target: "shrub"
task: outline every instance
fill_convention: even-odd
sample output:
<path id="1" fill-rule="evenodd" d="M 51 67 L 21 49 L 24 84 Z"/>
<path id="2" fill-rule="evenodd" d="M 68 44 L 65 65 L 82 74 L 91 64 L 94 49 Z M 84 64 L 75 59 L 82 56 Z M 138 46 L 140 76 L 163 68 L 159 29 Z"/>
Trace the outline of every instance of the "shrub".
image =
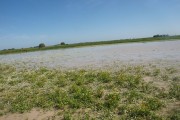
<path id="1" fill-rule="evenodd" d="M 60 45 L 65 45 L 65 42 L 61 42 Z"/>
<path id="2" fill-rule="evenodd" d="M 39 48 L 41 48 L 45 47 L 45 44 L 44 43 L 40 43 L 39 46 Z"/>

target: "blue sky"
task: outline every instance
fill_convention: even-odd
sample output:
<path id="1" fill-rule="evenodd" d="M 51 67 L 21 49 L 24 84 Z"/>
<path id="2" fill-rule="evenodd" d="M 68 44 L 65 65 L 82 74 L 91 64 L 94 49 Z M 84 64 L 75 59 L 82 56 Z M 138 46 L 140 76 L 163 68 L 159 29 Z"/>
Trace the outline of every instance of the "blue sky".
<path id="1" fill-rule="evenodd" d="M 147 37 L 156 34 L 169 34 L 171 35 L 180 34 L 180 0 L 0 0 L 0 49 L 13 48 L 19 48 L 35 46 L 42 42 L 48 45 L 58 44 L 63 41 L 66 43 L 73 43 L 90 41 L 109 40 L 127 38 Z"/>

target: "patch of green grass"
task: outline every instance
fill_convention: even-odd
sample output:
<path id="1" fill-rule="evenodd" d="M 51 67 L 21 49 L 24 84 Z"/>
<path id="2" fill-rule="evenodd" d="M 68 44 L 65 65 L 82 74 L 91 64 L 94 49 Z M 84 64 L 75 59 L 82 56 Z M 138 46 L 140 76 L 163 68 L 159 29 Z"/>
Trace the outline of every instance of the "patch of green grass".
<path id="1" fill-rule="evenodd" d="M 99 74 L 95 71 L 91 71 L 91 70 L 87 72 L 84 74 L 84 75 L 86 82 L 86 84 L 92 83 L 97 80 L 97 74 Z"/>
<path id="2" fill-rule="evenodd" d="M 167 99 L 169 97 L 169 93 L 166 91 L 162 90 L 161 89 L 155 97 L 162 99 Z"/>
<path id="3" fill-rule="evenodd" d="M 172 113 L 167 117 L 171 120 L 180 120 L 180 108 L 178 109 L 176 109 L 172 111 Z"/>
<path id="4" fill-rule="evenodd" d="M 172 84 L 169 92 L 169 97 L 173 98 L 177 98 L 175 99 L 180 100 L 180 85 L 178 84 Z"/>
<path id="5" fill-rule="evenodd" d="M 120 73 L 117 77 L 116 80 L 116 84 L 121 85 L 119 86 L 131 89 L 137 88 L 140 84 L 141 80 L 141 76 L 137 74 L 137 75 L 128 74 L 124 73 Z"/>
<path id="6" fill-rule="evenodd" d="M 156 67 L 155 71 L 154 69 L 152 75 L 154 76 L 158 76 L 160 73 L 161 72 L 159 68 L 158 70 Z"/>
<path id="7" fill-rule="evenodd" d="M 162 120 L 162 117 L 160 116 L 158 116 L 154 113 L 145 108 L 137 107 L 139 106 L 134 106 L 133 108 L 129 109 L 129 110 L 128 114 L 127 119 L 135 119 L 140 120 L 144 119 L 155 120 Z"/>
<path id="8" fill-rule="evenodd" d="M 60 77 L 62 78 L 57 78 L 59 79 L 55 80 L 54 84 L 58 86 L 59 87 L 65 87 L 67 85 L 67 81 L 64 77 Z"/>
<path id="9" fill-rule="evenodd" d="M 169 67 L 171 68 L 166 68 L 166 71 L 170 74 L 177 72 L 177 70 L 173 67 Z"/>
<path id="10" fill-rule="evenodd" d="M 104 108 L 105 107 L 109 109 L 114 109 L 118 107 L 118 104 L 120 99 L 120 95 L 117 93 L 112 93 L 105 96 Z"/>
<path id="11" fill-rule="evenodd" d="M 17 70 L 13 67 L 6 65 L 0 64 L 0 108 L 1 108 L 0 112 L 3 115 L 7 113 L 14 113 L 18 112 L 23 113 L 31 110 L 35 108 L 47 110 L 48 109 L 53 109 L 62 111 L 60 117 L 66 119 L 75 119 L 75 117 L 80 115 L 79 119 L 161 119 L 162 115 L 155 114 L 165 108 L 165 103 L 171 102 L 171 100 L 179 101 L 179 83 L 170 79 L 167 81 L 162 81 L 172 83 L 171 87 L 165 91 L 159 88 L 153 84 L 149 82 L 145 82 L 142 78 L 145 76 L 144 71 L 147 71 L 142 66 L 138 67 L 125 67 L 115 71 L 99 70 L 63 70 L 65 71 L 44 68 L 40 68 L 36 70 L 32 69 L 27 69 Z M 168 116 L 168 118 L 173 118 L 177 117 L 176 113 L 175 115 Z M 156 78 L 158 76 L 150 76 Z"/>
<path id="12" fill-rule="evenodd" d="M 83 86 L 84 87 L 78 87 L 74 92 L 72 95 L 73 95 L 73 99 L 77 100 L 77 101 L 83 105 L 87 106 L 91 105 L 92 101 L 93 103 L 93 98 L 91 90 Z"/>
<path id="13" fill-rule="evenodd" d="M 112 79 L 109 72 L 99 72 L 97 78 L 98 76 L 98 80 L 104 82 L 102 83 L 107 83 L 111 81 Z"/>
<path id="14" fill-rule="evenodd" d="M 120 105 L 118 108 L 118 112 L 117 110 L 118 115 L 122 115 L 126 114 L 127 110 L 127 106 L 125 105 Z"/>
<path id="15" fill-rule="evenodd" d="M 66 120 L 71 120 L 72 118 L 71 119 L 71 114 L 69 113 L 67 111 L 64 115 L 63 119 Z"/>
<path id="16" fill-rule="evenodd" d="M 132 102 L 136 103 L 138 100 L 143 98 L 143 94 L 135 90 L 130 90 L 129 92 L 128 90 L 127 97 L 127 101 L 130 103 L 134 103 Z"/>
<path id="17" fill-rule="evenodd" d="M 10 97 L 14 97 L 10 102 L 9 100 L 10 104 L 9 102 L 10 106 L 10 108 L 9 108 L 11 112 L 18 112 L 23 113 L 25 111 L 32 109 L 34 106 L 33 99 L 30 98 L 33 97 L 33 93 L 29 93 L 31 92 L 27 90 L 22 90 L 22 91 L 16 94 L 16 96 L 12 96 Z"/>
<path id="18" fill-rule="evenodd" d="M 175 82 L 180 82 L 180 76 L 175 76 L 171 79 Z"/>
<path id="19" fill-rule="evenodd" d="M 146 118 L 150 116 L 151 116 L 151 112 L 147 109 L 138 107 L 139 106 L 134 106 L 134 107 L 129 109 L 128 113 L 130 118 L 138 118 L 136 117 Z"/>
<path id="20" fill-rule="evenodd" d="M 128 119 L 143 120 L 145 119 L 150 120 L 162 120 L 162 117 L 155 114 L 155 112 L 150 110 L 145 107 L 141 105 L 129 105 L 125 106 L 122 106 L 117 109 L 119 110 L 118 113 L 121 117 L 120 119 L 123 120 L 128 120 L 126 119 L 130 120 Z"/>
<path id="21" fill-rule="evenodd" d="M 104 90 L 101 86 L 99 88 L 98 86 L 95 96 L 98 98 L 102 98 L 104 94 Z"/>
<path id="22" fill-rule="evenodd" d="M 169 77 L 168 75 L 161 75 L 162 80 L 166 81 L 170 78 Z"/>
<path id="23" fill-rule="evenodd" d="M 147 98 L 146 102 L 145 103 L 145 107 L 146 105 L 147 109 L 154 110 L 152 111 L 157 110 L 158 110 L 164 106 L 164 103 L 157 98 Z"/>

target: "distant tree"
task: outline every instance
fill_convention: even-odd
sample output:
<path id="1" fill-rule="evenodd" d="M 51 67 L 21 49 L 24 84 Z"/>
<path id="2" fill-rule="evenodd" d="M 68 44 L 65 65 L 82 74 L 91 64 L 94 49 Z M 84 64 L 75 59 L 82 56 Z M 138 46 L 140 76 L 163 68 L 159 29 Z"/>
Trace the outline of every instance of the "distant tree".
<path id="1" fill-rule="evenodd" d="M 41 48 L 45 47 L 45 44 L 44 43 L 40 43 L 39 46 L 39 48 Z"/>
<path id="2" fill-rule="evenodd" d="M 61 42 L 60 45 L 65 45 L 65 42 Z"/>
<path id="3" fill-rule="evenodd" d="M 161 35 L 157 34 L 157 35 L 152 36 L 155 37 L 168 37 L 170 35 L 166 34 Z"/>
<path id="4" fill-rule="evenodd" d="M 15 50 L 15 48 L 10 48 L 12 49 L 7 49 L 10 50 Z"/>
<path id="5" fill-rule="evenodd" d="M 155 35 L 152 37 L 160 37 L 160 35 Z"/>

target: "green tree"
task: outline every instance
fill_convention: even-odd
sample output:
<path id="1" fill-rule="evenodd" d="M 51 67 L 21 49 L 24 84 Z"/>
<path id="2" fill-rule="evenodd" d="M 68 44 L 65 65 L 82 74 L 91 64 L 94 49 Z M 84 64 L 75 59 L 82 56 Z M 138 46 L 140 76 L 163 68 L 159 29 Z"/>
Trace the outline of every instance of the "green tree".
<path id="1" fill-rule="evenodd" d="M 65 42 L 61 42 L 60 45 L 65 45 Z"/>
<path id="2" fill-rule="evenodd" d="M 41 48 L 45 47 L 45 44 L 44 43 L 40 43 L 39 46 L 39 48 Z"/>

